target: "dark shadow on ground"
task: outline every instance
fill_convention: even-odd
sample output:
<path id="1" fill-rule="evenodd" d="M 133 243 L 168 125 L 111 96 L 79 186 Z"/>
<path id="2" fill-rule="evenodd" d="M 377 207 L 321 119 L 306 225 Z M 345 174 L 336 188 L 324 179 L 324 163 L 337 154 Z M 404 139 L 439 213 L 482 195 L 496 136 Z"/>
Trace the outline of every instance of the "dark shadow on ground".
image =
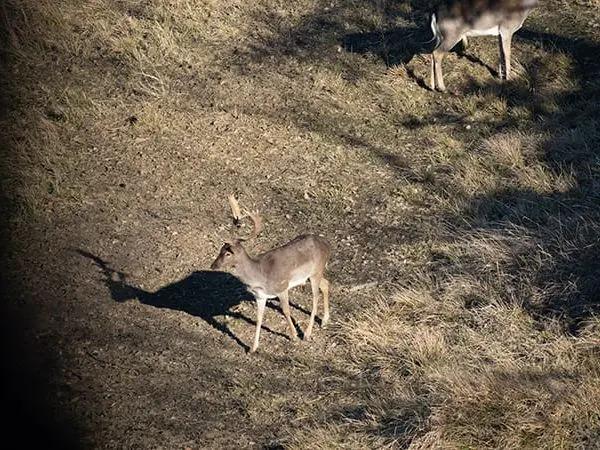
<path id="1" fill-rule="evenodd" d="M 127 275 L 110 267 L 108 263 L 97 256 L 83 250 L 76 250 L 81 256 L 91 259 L 105 277 L 104 282 L 110 292 L 111 298 L 119 303 L 134 299 L 138 299 L 141 303 L 159 308 L 163 308 L 185 312 L 201 318 L 214 328 L 228 336 L 248 352 L 250 347 L 244 343 L 223 323 L 217 320 L 216 317 L 223 316 L 239 319 L 255 326 L 257 322 L 234 310 L 243 301 L 255 299 L 247 290 L 246 286 L 235 277 L 227 273 L 215 271 L 196 271 L 183 279 L 165 286 L 154 292 L 149 292 L 139 288 L 127 282 Z M 288 339 L 287 335 L 274 331 L 263 325 L 263 330 Z M 273 310 L 280 308 L 268 303 Z"/>
<path id="2" fill-rule="evenodd" d="M 411 1 L 383 2 L 376 0 L 342 2 L 337 4 L 324 0 L 318 0 L 311 11 L 298 22 L 287 21 L 275 11 L 256 10 L 252 20 L 258 24 L 257 30 L 265 29 L 270 31 L 265 35 L 253 35 L 244 47 L 238 49 L 226 60 L 235 64 L 250 61 L 283 64 L 291 58 L 296 60 L 313 61 L 342 71 L 342 77 L 349 81 L 363 78 L 368 70 L 365 65 L 356 63 L 356 58 L 347 58 L 351 53 L 381 57 L 387 66 L 392 66 L 410 61 L 414 55 L 425 52 L 433 45 L 432 34 L 427 21 L 431 1 Z"/>
<path id="3" fill-rule="evenodd" d="M 341 44 L 344 50 L 353 53 L 365 54 L 370 53 L 378 56 L 385 62 L 388 67 L 410 62 L 415 55 L 431 52 L 435 43 L 432 39 L 431 32 L 428 32 L 422 28 L 412 27 L 405 27 L 386 31 L 359 33 L 351 33 L 344 35 L 341 39 Z"/>
<path id="4" fill-rule="evenodd" d="M 412 27 L 398 28 L 388 31 L 360 33 L 352 33 L 344 35 L 341 40 L 342 47 L 349 53 L 356 53 L 364 55 L 372 54 L 382 59 L 388 67 L 408 64 L 415 56 L 430 53 L 433 49 L 435 43 L 431 38 L 431 34 L 422 28 Z M 408 76 L 424 89 L 428 89 L 426 81 L 416 75 L 413 70 L 408 67 L 406 68 Z"/>
<path id="5" fill-rule="evenodd" d="M 20 441 L 28 448 L 58 448 L 66 450 L 84 448 L 85 435 L 89 431 L 86 423 L 67 409 L 60 409 L 57 404 L 56 390 L 62 389 L 61 394 L 68 391 L 66 386 L 56 381 L 58 373 L 63 373 L 64 369 L 63 362 L 56 355 L 56 340 L 46 338 L 40 340 L 39 335 L 31 332 L 35 323 L 36 310 L 31 306 L 25 310 L 18 308 L 12 308 L 11 302 L 21 294 L 8 296 L 7 281 L 4 277 L 0 286 L 2 305 L 0 309 L 0 362 L 2 366 L 0 393 L 2 399 L 3 423 L 3 439 Z M 24 429 L 34 431 L 27 436 L 23 436 Z"/>

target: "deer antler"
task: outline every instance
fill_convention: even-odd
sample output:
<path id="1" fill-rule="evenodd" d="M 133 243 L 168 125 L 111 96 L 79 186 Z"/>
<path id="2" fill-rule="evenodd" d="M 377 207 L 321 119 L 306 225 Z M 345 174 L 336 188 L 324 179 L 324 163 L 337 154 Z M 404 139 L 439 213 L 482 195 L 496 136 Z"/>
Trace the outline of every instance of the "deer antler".
<path id="1" fill-rule="evenodd" d="M 238 238 L 239 240 L 244 241 L 250 240 L 256 238 L 260 233 L 262 229 L 262 220 L 259 215 L 257 211 L 251 212 L 245 209 L 244 210 L 243 215 L 238 202 L 234 195 L 229 195 L 228 198 L 235 224 L 237 224 L 242 218 L 246 217 L 250 217 L 253 222 L 253 229 L 250 235 L 244 238 Z"/>
<path id="2" fill-rule="evenodd" d="M 228 198 L 229 203 L 231 208 L 233 217 L 234 219 L 234 223 L 238 224 L 237 223 L 242 217 L 242 216 L 239 205 L 234 195 L 229 195 Z"/>
<path id="3" fill-rule="evenodd" d="M 257 210 L 252 212 L 244 209 L 245 217 L 250 217 L 253 222 L 253 229 L 251 234 L 247 237 L 243 239 L 244 241 L 254 239 L 259 235 L 262 230 L 262 220 Z"/>

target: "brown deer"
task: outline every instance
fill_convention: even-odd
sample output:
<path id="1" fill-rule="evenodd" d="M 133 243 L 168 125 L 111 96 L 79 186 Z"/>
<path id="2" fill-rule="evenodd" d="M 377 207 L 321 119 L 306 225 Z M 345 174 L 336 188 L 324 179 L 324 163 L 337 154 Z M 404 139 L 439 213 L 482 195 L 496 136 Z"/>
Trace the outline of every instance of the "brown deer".
<path id="1" fill-rule="evenodd" d="M 325 327 L 329 319 L 329 283 L 323 276 L 331 250 L 330 244 L 322 237 L 312 234 L 301 235 L 284 245 L 255 256 L 249 255 L 241 243 L 258 236 L 262 228 L 262 222 L 257 212 L 245 212 L 243 217 L 234 196 L 230 196 L 229 199 L 235 220 L 250 216 L 253 222 L 253 230 L 249 237 L 236 239 L 223 245 L 219 254 L 211 266 L 211 270 L 227 270 L 243 282 L 254 296 L 257 303 L 257 314 L 255 340 L 250 351 L 254 352 L 258 349 L 260 332 L 267 300 L 278 297 L 290 330 L 291 340 L 297 340 L 297 333 L 291 317 L 288 292 L 291 288 L 303 284 L 310 278 L 313 297 L 312 309 L 308 325 L 304 334 L 304 340 L 310 339 L 318 306 L 318 294 L 319 288 L 323 294 L 324 312 L 320 326 Z"/>
<path id="2" fill-rule="evenodd" d="M 511 69 L 511 43 L 513 34 L 520 29 L 523 23 L 530 12 L 537 4 L 537 0 L 444 0 L 437 8 L 432 15 L 430 24 L 436 41 L 436 46 L 431 56 L 431 90 L 446 91 L 442 71 L 442 59 L 461 39 L 466 47 L 467 41 L 467 36 L 498 36 L 499 46 L 499 76 L 509 80 Z"/>

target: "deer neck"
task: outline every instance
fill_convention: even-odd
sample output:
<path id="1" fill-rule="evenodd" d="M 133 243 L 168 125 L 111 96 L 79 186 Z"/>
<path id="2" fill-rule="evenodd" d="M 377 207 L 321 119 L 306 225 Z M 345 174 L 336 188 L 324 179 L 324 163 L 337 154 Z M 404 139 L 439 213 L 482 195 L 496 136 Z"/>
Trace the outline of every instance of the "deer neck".
<path id="1" fill-rule="evenodd" d="M 236 266 L 234 274 L 245 284 L 250 287 L 259 286 L 264 284 L 264 275 L 261 270 L 260 263 L 256 258 L 248 254 L 244 248 Z"/>

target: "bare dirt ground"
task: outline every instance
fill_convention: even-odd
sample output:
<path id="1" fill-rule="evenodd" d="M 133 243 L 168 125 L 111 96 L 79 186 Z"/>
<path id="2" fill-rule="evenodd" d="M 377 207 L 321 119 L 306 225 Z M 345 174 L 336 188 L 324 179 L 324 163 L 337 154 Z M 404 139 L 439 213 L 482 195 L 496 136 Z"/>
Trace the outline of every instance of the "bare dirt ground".
<path id="1" fill-rule="evenodd" d="M 513 41 L 515 80 L 503 83 L 496 78 L 497 50 L 494 38 L 471 39 L 469 48 L 450 55 L 444 62 L 448 95 L 427 90 L 428 60 L 418 55 L 428 50 L 427 2 L 230 0 L 3 0 L 2 5 L 2 198 L 5 238 L 3 253 L 5 406 L 11 413 L 5 427 L 27 445 L 56 443 L 65 448 L 594 448 L 600 447 L 599 229 L 600 14 L 597 0 L 542 0 Z M 325 330 L 317 326 L 310 342 L 291 343 L 277 301 L 267 309 L 259 354 L 246 353 L 254 335 L 255 305 L 236 278 L 207 270 L 222 244 L 233 232 L 227 201 L 230 192 L 265 217 L 265 230 L 247 249 L 255 254 L 308 231 L 326 235 L 334 249 L 327 276 L 331 283 L 332 324 Z M 309 320 L 310 287 L 291 291 L 292 314 L 301 333 Z M 17 424 L 30 424 L 30 436 L 15 432 Z"/>

